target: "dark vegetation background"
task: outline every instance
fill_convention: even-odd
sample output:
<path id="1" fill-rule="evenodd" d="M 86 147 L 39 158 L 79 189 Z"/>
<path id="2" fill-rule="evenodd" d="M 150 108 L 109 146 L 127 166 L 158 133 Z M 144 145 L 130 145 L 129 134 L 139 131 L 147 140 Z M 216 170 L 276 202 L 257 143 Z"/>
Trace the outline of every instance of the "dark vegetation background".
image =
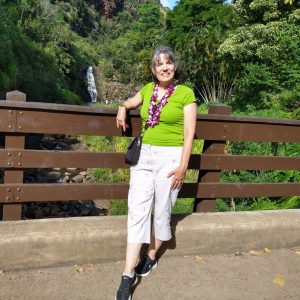
<path id="1" fill-rule="evenodd" d="M 144 84 L 153 78 L 148 65 L 154 48 L 162 43 L 175 49 L 181 61 L 183 69 L 182 82 L 194 89 L 198 100 L 199 112 L 206 112 L 208 104 L 216 102 L 232 105 L 234 114 L 300 119 L 300 6 L 297 0 L 238 0 L 230 4 L 221 0 L 180 0 L 172 11 L 161 6 L 159 0 L 72 0 L 68 1 L 42 0 L 20 0 L 16 1 L 0 0 L 0 98 L 4 99 L 6 92 L 17 89 L 27 94 L 27 100 L 73 104 L 85 104 L 89 99 L 86 89 L 85 73 L 88 66 L 93 66 L 99 92 L 98 101 L 103 104 L 121 101 L 132 95 Z M 278 155 L 299 156 L 300 146 L 296 144 L 274 143 L 234 143 L 227 143 L 227 153 L 249 155 Z M 222 173 L 222 182 L 299 182 L 299 171 L 234 171 Z M 299 197 L 287 197 L 280 199 L 223 199 L 218 201 L 217 210 L 242 209 L 281 208 L 298 207 L 300 203 Z M 99 140 L 86 139 L 87 143 L 96 150 L 114 142 L 114 149 L 123 149 L 122 143 L 117 139 L 103 137 Z M 95 176 L 109 180 L 127 179 L 127 175 L 121 174 L 119 179 L 118 171 L 95 170 Z M 194 146 L 194 152 L 200 152 L 201 143 Z M 196 174 L 190 174 L 190 181 L 195 180 Z"/>

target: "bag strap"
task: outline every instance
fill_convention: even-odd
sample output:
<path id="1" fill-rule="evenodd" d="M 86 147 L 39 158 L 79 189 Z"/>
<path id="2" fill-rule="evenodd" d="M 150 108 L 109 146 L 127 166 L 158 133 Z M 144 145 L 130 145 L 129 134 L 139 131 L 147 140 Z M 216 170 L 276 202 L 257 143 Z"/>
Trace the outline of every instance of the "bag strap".
<path id="1" fill-rule="evenodd" d="M 146 122 L 143 128 L 142 127 L 141 137 L 143 137 L 143 136 L 148 128 L 149 128 L 149 125 L 147 124 L 147 120 Z"/>

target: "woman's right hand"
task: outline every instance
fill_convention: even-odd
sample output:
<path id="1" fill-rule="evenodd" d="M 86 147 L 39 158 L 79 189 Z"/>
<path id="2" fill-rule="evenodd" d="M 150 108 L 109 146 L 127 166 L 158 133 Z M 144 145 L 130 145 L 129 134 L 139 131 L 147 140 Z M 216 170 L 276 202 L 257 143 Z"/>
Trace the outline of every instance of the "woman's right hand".
<path id="1" fill-rule="evenodd" d="M 122 127 L 124 133 L 129 126 L 126 122 L 126 111 L 129 110 L 137 108 L 142 102 L 142 100 L 140 92 L 137 92 L 135 96 L 127 100 L 120 106 L 119 107 L 116 119 L 117 128 Z"/>
<path id="2" fill-rule="evenodd" d="M 116 119 L 116 123 L 118 128 L 121 126 L 122 127 L 124 132 L 126 131 L 127 130 L 125 129 L 129 127 L 127 123 L 126 125 L 126 107 L 124 106 L 119 106 L 119 107 Z"/>

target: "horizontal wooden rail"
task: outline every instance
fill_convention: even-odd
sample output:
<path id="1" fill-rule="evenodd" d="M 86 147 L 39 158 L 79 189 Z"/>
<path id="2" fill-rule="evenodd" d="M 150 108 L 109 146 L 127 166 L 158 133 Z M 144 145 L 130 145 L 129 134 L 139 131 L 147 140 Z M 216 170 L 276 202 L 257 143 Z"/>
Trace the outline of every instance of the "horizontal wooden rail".
<path id="1" fill-rule="evenodd" d="M 117 109 L 115 108 L 101 107 L 103 108 L 85 106 L 71 105 L 50 103 L 38 102 L 18 102 L 6 100 L 0 100 L 0 109 L 30 110 L 37 111 L 51 111 L 64 113 L 83 114 L 95 114 L 93 115 L 109 114 L 116 115 Z M 252 123 L 287 125 L 300 126 L 300 120 L 281 119 L 269 118 L 246 116 L 227 115 L 211 114 L 198 114 L 198 118 L 201 118 L 201 120 L 215 120 Z M 130 111 L 130 115 L 133 116 L 139 117 L 139 110 Z"/>
<path id="2" fill-rule="evenodd" d="M 124 153 L 107 153 L 103 152 L 99 153 L 95 152 L 61 151 L 32 150 L 0 149 L 0 168 L 52 168 L 56 167 L 65 168 L 69 167 L 86 168 L 128 168 L 129 166 L 124 163 Z M 300 157 L 280 157 L 258 156 L 244 156 L 203 154 L 205 155 L 192 154 L 189 164 L 189 169 L 216 170 L 300 170 Z"/>
<path id="3" fill-rule="evenodd" d="M 59 201 L 80 200 L 103 199 L 118 199 L 127 198 L 129 185 L 127 184 L 105 184 L 85 183 L 81 184 L 73 183 L 71 184 L 5 184 L 0 186 L 0 202 L 7 203 L 29 202 L 36 201 Z M 257 184 L 251 183 L 185 183 L 178 196 L 182 198 L 197 197 L 201 198 L 232 197 L 263 197 L 300 196 L 300 183 Z"/>
<path id="4" fill-rule="evenodd" d="M 216 155 L 212 154 L 196 155 L 195 154 L 191 156 L 189 163 L 189 169 L 212 170 L 300 170 L 300 157 L 283 157 L 275 156 L 277 157 L 261 156 L 248 156 L 226 155 Z"/>
<path id="5" fill-rule="evenodd" d="M 115 136 L 124 136 L 123 131 L 115 126 L 116 109 L 77 108 L 72 110 L 63 108 L 58 109 L 60 106 L 45 105 L 44 109 L 39 105 L 29 103 L 15 104 L 9 108 L 5 105 L 0 105 L 0 132 L 7 132 L 34 133 L 57 134 L 88 135 Z M 215 115 L 198 115 L 195 138 L 207 140 L 232 141 L 277 142 L 283 142 L 296 143 L 300 142 L 300 121 L 294 120 L 270 120 L 262 118 L 256 118 Z M 141 121 L 137 111 L 130 112 L 129 127 L 125 134 L 127 136 L 134 136 L 140 132 Z"/>

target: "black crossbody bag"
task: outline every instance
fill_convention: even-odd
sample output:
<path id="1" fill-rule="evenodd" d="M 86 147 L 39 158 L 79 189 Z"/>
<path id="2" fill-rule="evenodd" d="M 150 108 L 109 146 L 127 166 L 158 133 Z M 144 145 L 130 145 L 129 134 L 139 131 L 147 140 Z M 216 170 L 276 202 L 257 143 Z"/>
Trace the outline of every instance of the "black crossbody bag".
<path id="1" fill-rule="evenodd" d="M 146 123 L 144 127 L 145 130 L 144 133 L 142 133 L 138 135 L 129 143 L 125 157 L 125 163 L 131 166 L 136 165 L 138 162 L 140 155 L 141 148 L 142 144 L 142 138 L 149 125 Z"/>

